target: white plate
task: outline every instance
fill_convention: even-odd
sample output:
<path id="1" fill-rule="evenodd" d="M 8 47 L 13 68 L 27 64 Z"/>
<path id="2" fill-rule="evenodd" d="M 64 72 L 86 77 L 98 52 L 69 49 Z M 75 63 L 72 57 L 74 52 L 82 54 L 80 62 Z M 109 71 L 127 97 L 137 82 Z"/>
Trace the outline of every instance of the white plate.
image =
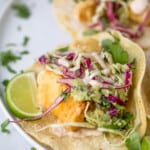
<path id="1" fill-rule="evenodd" d="M 30 54 L 26 56 L 24 56 L 22 60 L 17 62 L 17 63 L 11 65 L 15 70 L 19 71 L 28 67 L 33 63 L 35 59 L 39 57 L 41 55 L 52 49 L 56 46 L 60 44 L 68 43 L 71 39 L 60 27 L 57 23 L 54 16 L 52 8 L 52 4 L 47 0 L 17 0 L 23 2 L 27 4 L 31 9 L 32 13 L 31 18 L 26 20 L 16 17 L 16 16 L 13 10 L 9 8 L 7 12 L 3 13 L 3 17 L 1 18 L 0 16 L 0 51 L 7 50 L 9 49 L 6 45 L 9 43 L 15 43 L 19 46 L 15 47 L 10 47 L 10 49 L 15 50 L 17 51 L 24 50 L 29 50 Z M 31 137 L 24 133 L 24 132 L 18 125 L 14 124 L 15 129 L 20 133 L 21 133 L 22 137 L 23 138 L 27 139 L 30 144 L 31 142 L 31 146 L 35 147 L 39 150 L 43 150 L 44 148 L 33 140 Z M 1 67 L 0 68 L 0 81 L 1 83 L 4 79 L 8 79 L 12 77 L 13 75 L 8 72 L 5 68 Z M 13 117 L 7 109 L 4 102 L 5 101 L 4 96 L 0 102 L 0 109 L 4 111 L 5 115 L 5 118 L 8 118 L 13 119 Z M 27 48 L 22 48 L 24 47 L 20 46 L 23 40 L 24 36 L 26 36 L 30 37 L 30 40 L 28 45 Z M 1 137 L 4 137 L 0 132 L 0 148 L 0 149 L 4 149 L 9 150 L 6 144 L 6 147 L 1 147 L 3 139 Z M 12 147 L 8 144 L 11 149 L 13 149 L 17 150 L 17 143 L 16 147 Z M 1 84 L 1 90 L 3 90 L 3 95 L 4 93 L 4 89 Z M 4 135 L 6 140 L 6 136 L 8 136 L 8 140 L 10 137 L 10 135 Z M 25 147 L 21 147 L 20 146 L 21 150 L 27 150 L 23 148 Z M 21 27 L 21 31 L 18 31 L 18 27 Z M 17 137 L 11 137 L 12 139 Z"/>

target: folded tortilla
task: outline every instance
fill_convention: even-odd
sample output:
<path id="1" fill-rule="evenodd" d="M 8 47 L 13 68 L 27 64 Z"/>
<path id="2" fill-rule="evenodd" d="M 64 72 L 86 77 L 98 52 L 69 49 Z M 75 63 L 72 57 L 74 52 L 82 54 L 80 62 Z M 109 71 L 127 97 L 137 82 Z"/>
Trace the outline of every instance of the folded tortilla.
<path id="1" fill-rule="evenodd" d="M 53 134 L 51 128 L 47 128 L 44 130 L 40 130 L 40 129 L 45 127 L 56 122 L 56 119 L 51 113 L 40 120 L 34 121 L 26 121 L 20 124 L 25 131 L 26 132 L 40 143 L 49 147 L 47 149 L 51 148 L 50 147 L 54 150 L 127 150 L 127 149 L 124 143 L 120 145 L 118 144 L 122 142 L 122 141 L 119 136 L 118 136 L 114 134 L 109 134 L 108 138 L 109 142 L 114 143 L 117 145 L 109 144 L 107 140 L 106 141 L 105 133 L 101 132 L 97 135 L 96 134 L 91 136 L 82 137 L 78 137 L 64 136 L 60 137 Z M 141 94 L 141 86 L 143 78 L 145 71 L 145 57 L 144 53 L 140 47 L 136 44 L 126 38 L 123 37 L 120 33 L 113 31 L 110 33 L 120 39 L 120 43 L 123 48 L 128 52 L 129 56 L 129 61 L 132 61 L 135 57 L 136 61 L 136 68 L 133 77 L 133 83 L 130 91 L 128 103 L 127 101 L 127 107 L 128 111 L 132 112 L 134 116 L 133 128 L 139 133 L 141 137 L 144 136 L 146 129 L 146 115 Z M 89 38 L 88 38 L 77 40 L 70 44 L 69 45 L 72 50 L 87 52 L 92 52 L 95 50 L 99 50 L 99 45 L 95 43 L 103 41 L 102 40 L 106 39 L 113 39 L 113 37 L 108 33 L 106 32 L 98 35 L 100 36 L 97 38 L 97 42 L 95 42 L 95 39 Z M 35 63 L 29 70 L 37 73 L 43 70 L 44 69 L 39 63 Z M 90 129 L 86 129 L 85 132 L 89 132 Z"/>
<path id="2" fill-rule="evenodd" d="M 54 9 L 56 17 L 58 21 L 67 32 L 75 39 L 77 39 L 83 37 L 83 32 L 87 30 L 90 25 L 89 23 L 79 21 L 77 18 L 76 14 L 75 16 L 76 11 L 75 10 L 77 3 L 73 0 L 55 0 L 54 3 Z M 146 28 L 146 25 L 142 34 L 139 38 L 133 40 L 136 42 L 145 50 L 149 49 L 150 48 L 150 44 L 149 40 L 150 36 L 150 27 L 147 26 Z M 130 20 L 131 25 L 129 26 L 133 26 L 133 29 L 136 29 L 138 26 L 139 25 L 135 23 Z M 84 8 L 82 13 L 87 13 L 86 10 L 85 11 L 84 10 Z M 135 31 L 137 30 L 133 30 L 133 34 Z M 143 21 L 142 19 L 141 22 Z M 96 35 L 91 35 L 94 36 Z"/>

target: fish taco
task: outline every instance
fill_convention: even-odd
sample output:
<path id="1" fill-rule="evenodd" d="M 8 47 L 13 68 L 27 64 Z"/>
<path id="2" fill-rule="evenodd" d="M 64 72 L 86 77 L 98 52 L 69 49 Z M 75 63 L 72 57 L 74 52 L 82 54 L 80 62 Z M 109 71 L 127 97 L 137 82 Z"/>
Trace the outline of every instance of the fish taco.
<path id="1" fill-rule="evenodd" d="M 55 13 L 58 19 L 58 20 L 63 26 L 71 35 L 72 37 L 77 38 L 84 36 L 92 36 L 96 35 L 101 32 L 105 31 L 109 29 L 113 29 L 119 31 L 127 37 L 135 41 L 139 44 L 145 49 L 146 49 L 150 48 L 150 44 L 148 40 L 150 36 L 150 1 L 148 0 L 140 1 L 142 0 L 125 0 L 127 1 L 119 0 L 55 0 L 54 3 L 54 7 Z"/>
<path id="2" fill-rule="evenodd" d="M 117 32 L 113 31 L 100 34 L 98 39 L 88 38 L 77 40 L 69 44 L 59 48 L 40 57 L 37 61 L 28 71 L 34 72 L 37 86 L 36 101 L 41 110 L 41 114 L 34 118 L 25 118 L 20 124 L 25 131 L 39 142 L 55 150 L 123 150 L 127 150 L 128 140 L 133 133 L 137 133 L 141 139 L 145 135 L 146 125 L 146 116 L 141 95 L 141 85 L 145 70 L 145 57 L 143 52 L 140 47 Z"/>

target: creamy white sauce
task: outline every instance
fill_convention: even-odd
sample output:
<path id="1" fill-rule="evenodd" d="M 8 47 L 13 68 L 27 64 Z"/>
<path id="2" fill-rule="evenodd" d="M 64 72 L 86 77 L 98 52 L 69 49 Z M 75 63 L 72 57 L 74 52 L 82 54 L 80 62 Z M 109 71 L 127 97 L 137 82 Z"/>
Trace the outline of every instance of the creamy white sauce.
<path id="1" fill-rule="evenodd" d="M 100 131 L 93 129 L 79 129 L 79 130 L 74 132 L 65 130 L 64 128 L 60 127 L 58 128 L 52 128 L 52 133 L 55 135 L 60 137 L 65 136 L 76 137 L 76 138 L 80 137 L 81 139 L 81 137 L 96 136 L 100 136 L 102 133 Z"/>
<path id="2" fill-rule="evenodd" d="M 148 6 L 149 2 L 149 0 L 134 0 L 130 2 L 129 5 L 133 13 L 138 14 L 142 13 L 146 8 Z"/>

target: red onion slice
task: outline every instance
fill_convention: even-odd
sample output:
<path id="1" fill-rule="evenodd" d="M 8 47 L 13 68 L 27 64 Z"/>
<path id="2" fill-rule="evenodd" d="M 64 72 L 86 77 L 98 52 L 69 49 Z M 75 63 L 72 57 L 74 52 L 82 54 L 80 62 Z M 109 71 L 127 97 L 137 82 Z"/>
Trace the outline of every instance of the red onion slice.
<path id="1" fill-rule="evenodd" d="M 125 84 L 128 85 L 130 81 L 129 81 L 131 76 L 130 72 L 125 72 Z"/>
<path id="2" fill-rule="evenodd" d="M 84 58 L 84 59 L 86 66 L 89 71 L 92 69 L 91 63 L 91 59 L 87 57 Z"/>
<path id="3" fill-rule="evenodd" d="M 122 100 L 115 96 L 111 95 L 107 97 L 107 100 L 110 102 L 116 103 L 120 105 L 125 105 L 125 101 L 124 103 Z"/>
<path id="4" fill-rule="evenodd" d="M 113 11 L 113 6 L 112 2 L 107 1 L 106 4 L 106 11 L 107 9 L 106 14 L 110 22 L 112 22 L 116 21 L 116 18 Z"/>
<path id="5" fill-rule="evenodd" d="M 114 116 L 118 114 L 120 111 L 121 110 L 114 108 L 112 105 L 109 110 L 109 114 L 110 116 Z"/>
<path id="6" fill-rule="evenodd" d="M 45 55 L 41 55 L 43 56 L 39 57 L 38 61 L 43 65 L 49 63 L 48 57 L 47 59 Z"/>
<path id="7" fill-rule="evenodd" d="M 52 105 L 51 105 L 41 114 L 33 118 L 27 118 L 19 120 L 8 121 L 11 123 L 19 123 L 23 121 L 32 121 L 39 120 L 45 116 L 49 113 L 55 108 L 64 100 L 64 96 L 59 96 Z M 68 90 L 67 88 L 66 90 Z"/>
<path id="8" fill-rule="evenodd" d="M 68 53 L 66 57 L 68 60 L 73 60 L 75 57 L 75 53 Z"/>
<path id="9" fill-rule="evenodd" d="M 72 87 L 73 83 L 72 84 L 73 80 L 69 78 L 61 78 L 57 80 L 59 82 L 57 83 L 62 83 L 67 85 L 71 87 Z"/>

